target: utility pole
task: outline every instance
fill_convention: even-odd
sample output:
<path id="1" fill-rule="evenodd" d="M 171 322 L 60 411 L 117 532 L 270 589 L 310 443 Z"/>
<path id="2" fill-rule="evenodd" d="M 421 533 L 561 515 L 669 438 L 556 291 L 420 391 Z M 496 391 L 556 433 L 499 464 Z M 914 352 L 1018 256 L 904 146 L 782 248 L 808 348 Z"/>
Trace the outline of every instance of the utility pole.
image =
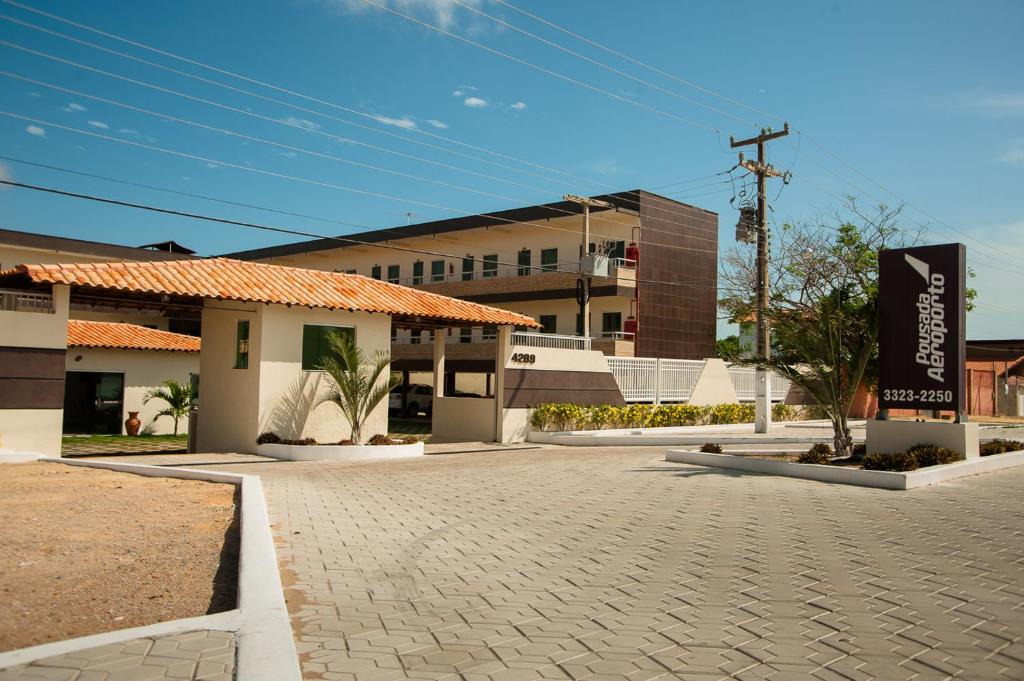
<path id="1" fill-rule="evenodd" d="M 564 200 L 582 205 L 584 221 L 583 230 L 582 253 L 579 269 L 582 277 L 578 280 L 577 291 L 577 298 L 580 308 L 580 314 L 582 318 L 582 337 L 590 338 L 590 297 L 591 279 L 589 275 L 593 273 L 593 265 L 592 260 L 589 268 L 585 267 L 583 263 L 588 262 L 590 231 L 590 206 L 611 209 L 616 208 L 615 204 L 598 199 L 566 194 Z"/>
<path id="2" fill-rule="evenodd" d="M 768 245 L 766 181 L 769 177 L 780 177 L 784 175 L 765 162 L 765 143 L 789 134 L 788 123 L 784 123 L 784 131 L 773 132 L 770 128 L 761 130 L 759 136 L 739 141 L 730 136 L 731 149 L 757 144 L 757 161 L 746 161 L 742 152 L 739 153 L 739 164 L 757 176 L 757 271 L 756 294 L 756 333 L 755 350 L 758 355 L 765 358 L 770 357 L 770 342 L 767 318 L 768 296 Z M 757 369 L 755 384 L 755 433 L 768 433 L 771 423 L 771 396 L 770 373 L 762 369 Z"/>

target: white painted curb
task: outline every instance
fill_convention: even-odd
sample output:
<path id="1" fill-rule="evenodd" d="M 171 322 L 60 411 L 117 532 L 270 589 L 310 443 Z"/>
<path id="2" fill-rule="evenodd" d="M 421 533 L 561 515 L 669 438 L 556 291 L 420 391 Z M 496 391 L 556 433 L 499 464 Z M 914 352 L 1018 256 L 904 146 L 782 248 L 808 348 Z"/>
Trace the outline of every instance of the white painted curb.
<path id="1" fill-rule="evenodd" d="M 634 431 L 596 431 L 546 432 L 532 431 L 528 433 L 527 440 L 534 443 L 573 446 L 673 446 L 700 445 L 711 440 L 720 444 L 770 444 L 774 442 L 807 444 L 818 443 L 833 443 L 833 436 L 808 436 L 790 435 L 774 437 L 713 432 L 706 432 L 701 434 L 679 433 L 659 433 L 657 429 L 638 429 Z"/>
<path id="2" fill-rule="evenodd" d="M 745 471 L 833 483 L 897 490 L 906 490 L 933 485 L 963 477 L 1024 465 L 1024 451 L 994 455 L 906 472 L 875 471 L 835 466 L 797 463 L 725 454 L 707 453 L 689 450 L 668 450 L 664 460 L 671 462 Z"/>
<path id="3" fill-rule="evenodd" d="M 258 444 L 255 451 L 257 455 L 292 461 L 322 461 L 329 460 L 336 461 L 404 458 L 424 455 L 424 446 L 423 441 L 411 444 L 391 445 L 304 445 Z"/>
<path id="4" fill-rule="evenodd" d="M 192 469 L 61 458 L 43 458 L 39 461 L 111 470 L 147 476 L 198 480 L 241 485 L 239 574 L 238 579 L 238 608 L 227 612 L 160 623 L 88 636 L 0 653 L 0 670 L 50 657 L 104 645 L 147 637 L 164 636 L 206 629 L 236 632 L 236 678 L 248 681 L 301 681 L 301 673 L 281 584 L 275 548 L 261 482 L 259 476 Z"/>

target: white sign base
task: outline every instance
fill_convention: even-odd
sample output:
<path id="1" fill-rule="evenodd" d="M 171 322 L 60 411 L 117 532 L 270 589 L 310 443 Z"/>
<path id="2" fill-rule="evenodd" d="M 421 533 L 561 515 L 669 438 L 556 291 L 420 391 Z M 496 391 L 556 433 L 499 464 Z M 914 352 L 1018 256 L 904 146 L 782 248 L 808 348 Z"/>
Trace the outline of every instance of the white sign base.
<path id="1" fill-rule="evenodd" d="M 868 420 L 866 424 L 866 445 L 867 453 L 887 453 L 905 451 L 916 444 L 928 444 L 947 448 L 962 454 L 968 459 L 979 457 L 979 425 L 975 423 L 960 423 L 933 421 L 923 422 L 886 420 L 888 421 Z"/>

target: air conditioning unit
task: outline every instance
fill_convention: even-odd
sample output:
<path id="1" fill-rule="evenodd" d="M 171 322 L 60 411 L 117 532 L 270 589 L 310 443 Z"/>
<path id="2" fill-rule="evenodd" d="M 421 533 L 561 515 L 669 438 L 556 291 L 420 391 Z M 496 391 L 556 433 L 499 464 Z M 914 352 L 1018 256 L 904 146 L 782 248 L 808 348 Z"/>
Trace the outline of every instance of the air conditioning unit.
<path id="1" fill-rule="evenodd" d="M 581 259 L 580 272 L 585 275 L 607 277 L 609 276 L 609 259 L 606 255 L 596 254 L 588 254 Z"/>

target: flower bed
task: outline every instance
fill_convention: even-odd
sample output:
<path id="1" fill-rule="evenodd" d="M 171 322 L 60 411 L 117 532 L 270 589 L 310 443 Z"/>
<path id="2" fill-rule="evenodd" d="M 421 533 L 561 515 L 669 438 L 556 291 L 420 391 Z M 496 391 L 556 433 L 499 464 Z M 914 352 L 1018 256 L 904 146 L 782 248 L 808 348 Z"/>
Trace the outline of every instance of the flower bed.
<path id="1" fill-rule="evenodd" d="M 635 404 L 625 406 L 601 405 L 586 406 L 569 403 L 546 403 L 532 407 L 530 411 L 530 423 L 535 430 L 543 432 L 555 432 L 628 428 L 691 426 L 715 424 L 731 424 L 754 422 L 754 405 L 750 403 L 703 406 L 683 404 L 665 404 L 661 405 Z M 800 414 L 793 406 L 777 403 L 772 408 L 774 421 L 798 420 Z"/>
<path id="2" fill-rule="evenodd" d="M 413 437 L 396 440 L 383 435 L 375 435 L 365 444 L 355 444 L 350 440 L 333 443 L 319 444 L 313 438 L 293 439 L 283 439 L 272 433 L 264 433 L 257 438 L 256 454 L 279 459 L 297 461 L 352 460 L 401 458 L 424 455 L 425 451 L 423 442 Z"/>

